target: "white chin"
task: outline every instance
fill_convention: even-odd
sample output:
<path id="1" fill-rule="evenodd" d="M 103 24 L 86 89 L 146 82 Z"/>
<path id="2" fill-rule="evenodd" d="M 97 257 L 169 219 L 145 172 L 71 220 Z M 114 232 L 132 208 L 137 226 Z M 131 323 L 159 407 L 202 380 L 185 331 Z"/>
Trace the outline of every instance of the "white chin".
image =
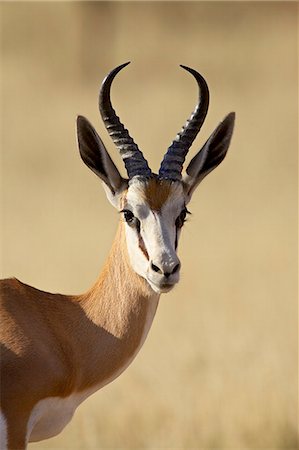
<path id="1" fill-rule="evenodd" d="M 155 292 L 159 294 L 164 293 L 166 293 L 172 290 L 175 285 L 176 284 L 162 285 L 157 285 L 152 282 L 151 281 L 147 279 L 147 280 L 151 287 Z"/>

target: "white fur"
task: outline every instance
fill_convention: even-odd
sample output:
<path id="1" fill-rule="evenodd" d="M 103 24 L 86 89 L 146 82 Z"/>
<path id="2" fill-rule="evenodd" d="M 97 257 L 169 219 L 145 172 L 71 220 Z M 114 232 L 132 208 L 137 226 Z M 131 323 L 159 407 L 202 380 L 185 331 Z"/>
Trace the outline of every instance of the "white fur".
<path id="1" fill-rule="evenodd" d="M 7 424 L 6 419 L 1 410 L 0 413 L 0 450 L 6 450 L 7 448 Z"/>
<path id="2" fill-rule="evenodd" d="M 152 211 L 144 200 L 140 192 L 143 188 L 143 183 L 137 180 L 133 183 L 131 183 L 127 194 L 127 206 L 139 220 L 141 225 L 140 233 L 145 245 L 149 257 L 149 261 L 139 247 L 139 239 L 135 229 L 126 224 L 126 232 L 128 251 L 132 267 L 139 275 L 146 279 L 154 290 L 159 293 L 169 291 L 179 280 L 179 271 L 171 275 L 167 281 L 170 287 L 163 287 L 162 283 L 165 282 L 163 274 L 155 272 L 151 269 L 151 262 L 160 268 L 165 272 L 170 272 L 179 262 L 175 247 L 176 230 L 175 221 L 178 216 L 184 207 L 184 195 L 182 186 L 178 184 L 159 212 Z"/>

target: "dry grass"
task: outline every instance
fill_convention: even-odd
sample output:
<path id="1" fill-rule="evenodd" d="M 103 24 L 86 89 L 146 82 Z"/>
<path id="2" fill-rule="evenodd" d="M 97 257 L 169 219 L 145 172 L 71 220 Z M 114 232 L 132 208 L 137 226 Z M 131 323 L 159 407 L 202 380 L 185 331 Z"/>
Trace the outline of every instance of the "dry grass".
<path id="1" fill-rule="evenodd" d="M 97 93 L 99 83 L 109 69 L 130 59 L 134 62 L 115 82 L 113 98 L 119 113 L 154 169 L 158 168 L 163 153 L 194 106 L 196 90 L 192 79 L 177 67 L 179 63 L 186 64 L 203 72 L 209 83 L 212 95 L 210 113 L 192 154 L 229 110 L 237 111 L 236 128 L 228 158 L 202 185 L 190 206 L 192 218 L 184 230 L 180 246 L 183 265 L 182 281 L 174 292 L 163 297 L 149 338 L 131 368 L 116 381 L 81 405 L 69 427 L 57 438 L 31 445 L 31 450 L 62 449 L 156 449 L 160 448 L 209 449 L 298 449 L 297 416 L 297 349 L 296 160 L 297 128 L 296 3 L 119 3 L 115 2 L 73 3 L 2 3 L 2 91 L 3 171 L 2 224 L 3 276 L 14 276 L 41 289 L 69 293 L 83 292 L 93 283 L 111 244 L 118 217 L 107 203 L 96 178 L 82 166 L 76 147 L 74 127 L 76 114 L 86 114 L 96 125 L 116 161 L 117 155 L 102 126 L 98 126 Z"/>

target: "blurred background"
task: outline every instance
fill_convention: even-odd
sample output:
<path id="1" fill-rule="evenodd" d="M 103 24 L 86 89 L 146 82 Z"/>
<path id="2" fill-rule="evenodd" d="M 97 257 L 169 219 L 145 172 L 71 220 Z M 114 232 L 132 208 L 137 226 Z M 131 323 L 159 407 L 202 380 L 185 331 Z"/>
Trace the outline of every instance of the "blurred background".
<path id="1" fill-rule="evenodd" d="M 126 61 L 133 61 L 114 82 L 112 97 L 116 110 L 149 161 L 152 169 L 157 170 L 165 151 L 193 109 L 197 99 L 197 86 L 191 76 L 178 67 L 185 64 L 201 72 L 208 81 L 211 93 L 210 111 L 201 133 L 190 151 L 189 161 L 228 111 L 236 111 L 236 126 L 229 154 L 221 166 L 205 179 L 190 203 L 191 218 L 184 228 L 179 251 L 183 265 L 181 283 L 172 293 L 162 296 L 155 320 L 146 343 L 132 365 L 121 377 L 81 405 L 71 423 L 58 437 L 29 446 L 32 450 L 53 449 L 155 449 L 159 448 L 210 449 L 298 449 L 297 413 L 297 124 L 297 3 L 287 2 L 1 2 L 2 40 L 1 63 L 2 190 L 1 217 L 2 277 L 14 276 L 40 289 L 71 294 L 84 292 L 93 284 L 109 251 L 119 216 L 107 201 L 99 181 L 81 162 L 76 144 L 75 121 L 77 114 L 86 115 L 98 130 L 110 153 L 124 174 L 122 163 L 100 120 L 97 105 L 99 85 L 109 70 Z"/>

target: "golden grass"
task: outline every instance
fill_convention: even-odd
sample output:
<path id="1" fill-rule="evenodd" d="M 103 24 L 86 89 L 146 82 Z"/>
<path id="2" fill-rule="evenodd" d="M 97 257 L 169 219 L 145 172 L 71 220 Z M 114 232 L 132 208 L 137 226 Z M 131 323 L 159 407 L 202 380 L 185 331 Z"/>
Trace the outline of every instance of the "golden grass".
<path id="1" fill-rule="evenodd" d="M 81 3 L 1 3 L 3 39 L 2 67 L 3 149 L 3 275 L 14 276 L 41 289 L 66 293 L 81 293 L 92 285 L 111 245 L 118 217 L 109 206 L 96 178 L 82 165 L 76 147 L 74 128 L 76 114 L 85 114 L 98 125 L 97 96 L 99 84 L 109 69 L 130 59 L 134 62 L 116 80 L 112 95 L 117 111 L 154 169 L 159 167 L 163 154 L 194 106 L 197 93 L 193 80 L 177 67 L 184 63 L 203 72 L 211 88 L 211 108 L 203 131 L 190 152 L 192 156 L 227 112 L 236 110 L 236 127 L 228 157 L 217 170 L 204 181 L 189 207 L 193 214 L 183 231 L 179 247 L 182 264 L 182 279 L 176 291 L 163 297 L 149 337 L 133 365 L 116 381 L 86 401 L 78 410 L 71 424 L 56 438 L 29 446 L 31 450 L 62 449 L 245 449 L 298 449 L 297 296 L 296 212 L 297 78 L 296 4 L 288 2 L 152 3 L 93 2 Z M 120 159 L 101 124 L 98 129 L 112 156 L 121 168 Z"/>

